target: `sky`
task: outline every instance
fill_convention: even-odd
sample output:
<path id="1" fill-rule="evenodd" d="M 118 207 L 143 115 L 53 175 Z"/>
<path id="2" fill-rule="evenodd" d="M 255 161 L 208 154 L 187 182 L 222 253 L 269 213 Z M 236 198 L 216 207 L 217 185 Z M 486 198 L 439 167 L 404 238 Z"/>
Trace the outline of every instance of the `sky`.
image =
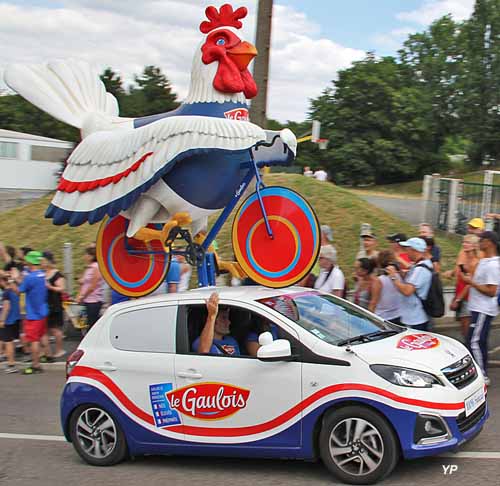
<path id="1" fill-rule="evenodd" d="M 0 0 L 0 76 L 9 63 L 42 63 L 53 59 L 80 58 L 93 64 L 101 70 L 109 66 L 121 74 L 128 85 L 133 81 L 133 75 L 141 73 L 144 66 L 152 64 L 160 67 L 181 99 L 187 94 L 192 59 L 197 46 L 203 38 L 197 27 L 204 18 L 204 8 L 209 5 L 221 6 L 226 1 L 188 0 Z M 301 121 L 306 120 L 311 98 L 317 97 L 336 77 L 338 71 L 363 58 L 369 50 L 378 55 L 395 55 L 409 34 L 425 30 L 431 22 L 443 15 L 450 14 L 457 20 L 465 20 L 472 12 L 475 0 L 274 0 L 270 74 L 268 98 L 268 117 L 284 122 L 288 120 Z M 235 0 L 232 4 L 235 8 L 244 5 L 249 11 L 242 30 L 245 40 L 254 41 L 257 0 Z"/>

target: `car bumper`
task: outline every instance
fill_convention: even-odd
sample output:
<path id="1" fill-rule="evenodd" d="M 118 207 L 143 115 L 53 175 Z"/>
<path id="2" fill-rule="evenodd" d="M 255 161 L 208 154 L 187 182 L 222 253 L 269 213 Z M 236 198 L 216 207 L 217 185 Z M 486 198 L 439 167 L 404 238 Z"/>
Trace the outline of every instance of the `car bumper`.
<path id="1" fill-rule="evenodd" d="M 476 437 L 481 431 L 485 423 L 489 416 L 489 412 L 487 402 L 485 402 L 484 407 L 479 408 L 477 412 L 469 417 L 465 417 L 463 413 L 456 417 L 442 417 L 446 422 L 451 436 L 447 440 L 434 444 L 422 445 L 413 443 L 403 448 L 403 454 L 406 459 L 413 459 L 440 454 L 445 452 L 456 451 L 460 446 Z"/>

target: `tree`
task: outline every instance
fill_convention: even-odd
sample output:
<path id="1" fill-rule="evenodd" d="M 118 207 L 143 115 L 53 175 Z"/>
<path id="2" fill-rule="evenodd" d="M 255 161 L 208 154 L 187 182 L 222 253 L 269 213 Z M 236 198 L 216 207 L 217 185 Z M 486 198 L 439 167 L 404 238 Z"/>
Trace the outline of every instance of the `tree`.
<path id="1" fill-rule="evenodd" d="M 100 78 L 103 82 L 105 86 L 106 91 L 114 95 L 119 102 L 126 94 L 125 90 L 123 86 L 123 81 L 120 75 L 114 71 L 113 71 L 111 67 L 107 67 L 100 76 Z"/>
<path id="2" fill-rule="evenodd" d="M 430 122 L 428 100 L 422 90 L 407 85 L 408 74 L 405 67 L 398 64 L 394 57 L 377 58 L 371 53 L 364 60 L 354 63 L 353 67 L 339 72 L 338 80 L 318 98 L 312 101 L 311 117 L 322 121 L 322 133 L 331 141 L 326 153 L 327 167 L 331 177 L 338 183 L 353 184 L 387 183 L 414 178 L 445 162 L 433 143 L 433 134 Z"/>
<path id="3" fill-rule="evenodd" d="M 144 116 L 167 112 L 177 108 L 179 104 L 176 97 L 166 76 L 162 73 L 160 68 L 153 66 L 145 66 L 143 73 L 139 76 L 135 76 L 135 81 L 138 87 L 131 87 L 129 95 L 124 100 L 123 116 Z"/>
<path id="4" fill-rule="evenodd" d="M 500 156 L 500 9 L 500 3 L 496 0 L 477 0 L 472 16 L 465 26 L 466 46 L 464 65 L 464 83 L 462 108 L 460 113 L 466 132 L 472 141 L 469 157 L 475 165 L 480 165 L 486 157 L 492 157 L 498 161 Z"/>
<path id="5" fill-rule="evenodd" d="M 429 119 L 434 135 L 434 149 L 437 153 L 444 144 L 447 137 L 461 131 L 462 127 L 457 115 L 460 108 L 465 48 L 465 40 L 463 24 L 454 22 L 451 16 L 445 16 L 435 21 L 427 31 L 409 36 L 399 53 L 402 66 L 406 75 L 405 85 L 418 89 L 423 97 L 427 98 L 426 105 L 430 110 Z"/>
<path id="6" fill-rule="evenodd" d="M 64 140 L 75 142 L 80 140 L 80 135 L 78 130 L 64 123 L 57 120 L 36 107 L 18 95 L 8 95 L 0 97 L 0 127 L 10 130 Z"/>

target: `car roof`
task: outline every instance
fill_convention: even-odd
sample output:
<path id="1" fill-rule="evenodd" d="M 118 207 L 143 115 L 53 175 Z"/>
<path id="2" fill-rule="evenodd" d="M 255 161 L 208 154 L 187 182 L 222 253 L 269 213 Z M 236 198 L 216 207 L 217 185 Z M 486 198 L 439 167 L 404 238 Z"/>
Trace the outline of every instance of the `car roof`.
<path id="1" fill-rule="evenodd" d="M 137 306 L 137 304 L 152 304 L 156 303 L 177 301 L 208 300 L 209 296 L 214 292 L 218 292 L 220 300 L 234 300 L 242 302 L 250 302 L 265 298 L 269 298 L 298 292 L 313 291 L 312 289 L 299 287 L 290 287 L 282 289 L 275 289 L 262 286 L 251 286 L 217 287 L 214 286 L 210 287 L 206 287 L 175 293 L 167 293 L 150 297 L 143 297 L 113 305 L 114 308 L 120 308 Z"/>

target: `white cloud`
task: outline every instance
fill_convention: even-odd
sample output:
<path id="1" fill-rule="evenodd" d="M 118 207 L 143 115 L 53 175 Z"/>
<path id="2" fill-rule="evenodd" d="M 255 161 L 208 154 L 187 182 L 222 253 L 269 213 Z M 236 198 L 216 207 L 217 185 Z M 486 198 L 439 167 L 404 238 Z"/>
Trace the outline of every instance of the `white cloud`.
<path id="1" fill-rule="evenodd" d="M 415 28 L 407 27 L 403 27 L 396 29 L 394 29 L 387 33 L 378 34 L 373 37 L 373 41 L 379 48 L 383 48 L 391 51 L 395 51 L 399 50 L 402 46 L 404 41 L 408 38 L 408 36 L 415 33 Z"/>
<path id="2" fill-rule="evenodd" d="M 121 73 L 127 83 L 132 82 L 133 74 L 139 74 L 145 65 L 153 64 L 162 68 L 181 98 L 187 94 L 193 52 L 202 38 L 197 26 L 204 20 L 204 8 L 212 4 L 214 0 L 120 0 L 68 0 L 60 2 L 57 8 L 23 5 L 12 1 L 0 3 L 0 45 L 4 46 L 0 63 L 0 73 L 9 62 L 37 63 L 56 58 L 80 58 L 96 64 L 99 69 L 109 66 Z M 268 116 L 280 120 L 303 120 L 309 107 L 309 99 L 318 96 L 336 75 L 338 69 L 345 68 L 353 61 L 364 57 L 364 52 L 343 46 L 321 37 L 319 26 L 308 19 L 305 13 L 275 3 L 272 34 L 271 69 L 268 100 Z M 249 10 L 249 16 L 244 21 L 243 35 L 250 41 L 254 40 L 256 0 L 244 1 Z"/>
<path id="3" fill-rule="evenodd" d="M 422 6 L 415 10 L 398 13 L 396 16 L 399 20 L 406 21 L 426 26 L 435 20 L 445 15 L 451 14 L 455 20 L 460 21 L 469 18 L 474 8 L 475 0 L 425 0 Z"/>

